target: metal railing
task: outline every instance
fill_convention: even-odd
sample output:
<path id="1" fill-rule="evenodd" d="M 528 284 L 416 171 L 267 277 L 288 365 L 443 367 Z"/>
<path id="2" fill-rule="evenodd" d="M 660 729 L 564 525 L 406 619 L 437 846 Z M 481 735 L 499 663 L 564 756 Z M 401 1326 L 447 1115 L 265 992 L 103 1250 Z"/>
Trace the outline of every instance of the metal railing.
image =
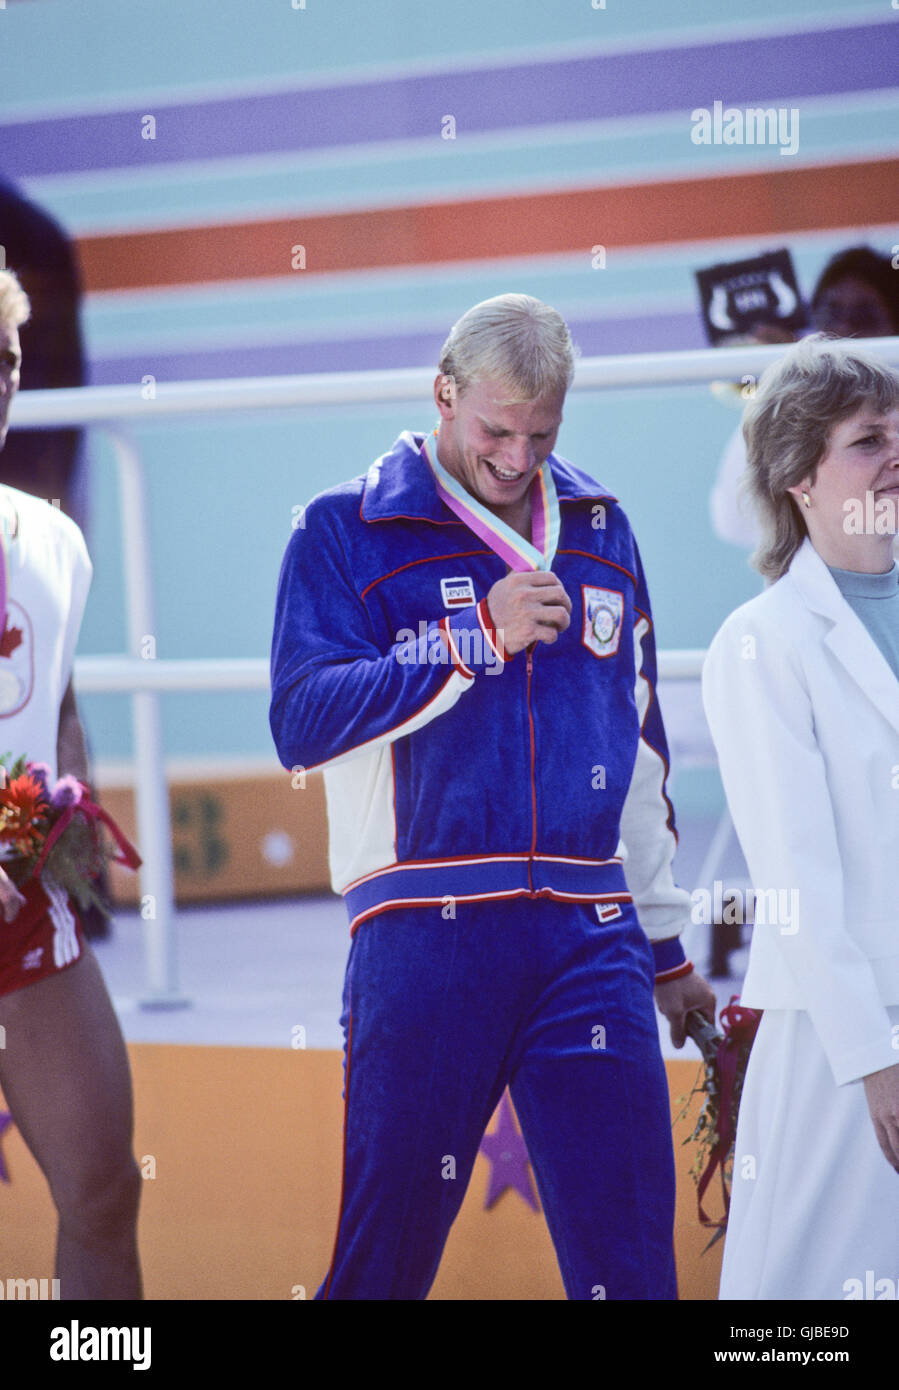
<path id="1" fill-rule="evenodd" d="M 156 632 L 143 465 L 133 439 L 120 428 L 121 423 L 200 415 L 339 405 L 369 405 L 429 398 L 435 372 L 434 367 L 263 378 L 77 388 L 21 392 L 13 403 L 10 425 L 25 429 L 87 425 L 101 428 L 112 444 L 118 469 L 129 647 L 136 653 L 145 637 Z M 79 692 L 130 694 L 135 744 L 135 797 L 138 841 L 143 862 L 140 879 L 142 900 L 153 899 L 153 911 L 144 924 L 148 991 L 140 1001 L 144 1007 L 176 1007 L 188 1002 L 178 988 L 170 817 L 158 698 L 162 692 L 269 689 L 268 659 L 151 660 L 127 655 L 77 657 L 74 681 Z M 730 348 L 579 359 L 571 391 L 698 385 L 755 378 L 786 350 L 783 346 Z M 704 654 L 701 649 L 659 652 L 659 676 L 668 679 L 698 679 Z M 856 345 L 899 367 L 899 337 L 859 341 Z"/>

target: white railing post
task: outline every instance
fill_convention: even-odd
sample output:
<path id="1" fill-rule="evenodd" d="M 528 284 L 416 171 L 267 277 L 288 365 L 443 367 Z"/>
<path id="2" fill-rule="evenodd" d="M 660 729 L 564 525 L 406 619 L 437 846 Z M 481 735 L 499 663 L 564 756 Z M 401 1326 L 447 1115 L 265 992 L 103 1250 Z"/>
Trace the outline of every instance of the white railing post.
<path id="1" fill-rule="evenodd" d="M 158 694 L 154 691 L 136 690 L 131 695 L 133 722 L 135 779 L 134 786 L 138 847 L 142 860 L 140 880 L 148 992 L 140 1000 L 142 1008 L 178 1008 L 191 1002 L 178 991 L 170 817 Z M 131 438 L 111 427 L 107 432 L 115 452 L 119 478 L 123 557 L 125 572 L 129 652 L 154 661 L 156 637 L 145 484 L 141 458 Z"/>

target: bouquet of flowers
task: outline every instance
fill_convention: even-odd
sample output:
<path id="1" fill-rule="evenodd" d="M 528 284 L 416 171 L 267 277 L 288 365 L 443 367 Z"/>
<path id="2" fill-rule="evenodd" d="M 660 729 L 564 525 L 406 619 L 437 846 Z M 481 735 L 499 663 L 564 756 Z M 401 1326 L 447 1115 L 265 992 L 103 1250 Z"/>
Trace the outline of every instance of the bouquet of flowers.
<path id="1" fill-rule="evenodd" d="M 115 861 L 135 870 L 141 863 L 139 856 L 108 814 L 92 800 L 89 788 L 72 776 L 64 776 L 52 783 L 49 766 L 6 754 L 0 757 L 0 866 L 17 887 L 46 872 L 83 910 L 93 904 L 108 915 L 110 908 L 98 888 L 97 878 L 106 862 Z"/>
<path id="2" fill-rule="evenodd" d="M 683 1142 L 697 1144 L 692 1173 L 697 1186 L 698 1215 L 702 1225 L 717 1228 L 706 1250 L 723 1236 L 726 1229 L 732 1179 L 733 1157 L 740 1097 L 751 1048 L 762 1013 L 740 1005 L 738 996 L 734 995 L 720 1014 L 723 1035 L 699 1011 L 693 1010 L 687 1016 L 687 1031 L 704 1055 L 701 1079 L 689 1095 L 679 1118 L 683 1117 L 693 1095 L 701 1093 L 705 1099 L 694 1130 Z M 716 1171 L 720 1173 L 725 1214 L 721 1220 L 715 1222 L 707 1216 L 702 1205 L 704 1195 Z"/>

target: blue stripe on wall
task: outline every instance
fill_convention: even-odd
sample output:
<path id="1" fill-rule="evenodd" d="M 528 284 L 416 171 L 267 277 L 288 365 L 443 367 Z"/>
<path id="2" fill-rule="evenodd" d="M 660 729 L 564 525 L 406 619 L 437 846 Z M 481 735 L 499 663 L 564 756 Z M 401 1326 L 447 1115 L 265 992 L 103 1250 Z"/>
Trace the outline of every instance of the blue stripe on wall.
<path id="1" fill-rule="evenodd" d="M 248 159 L 215 159 L 184 164 L 44 176 L 23 181 L 23 189 L 74 235 L 193 225 L 407 203 L 411 195 L 421 200 L 608 183 L 613 180 L 638 181 L 782 165 L 779 146 L 694 146 L 688 112 L 671 115 L 548 127 L 528 132 L 465 133 L 457 142 L 415 141 L 336 151 L 259 156 Z M 899 103 L 896 95 L 880 93 L 805 100 L 800 109 L 799 148 L 790 165 L 890 154 L 899 146 Z"/>
<path id="2" fill-rule="evenodd" d="M 732 104 L 787 102 L 827 94 L 880 90 L 896 83 L 898 29 L 890 20 L 882 24 L 681 47 L 675 57 L 664 50 L 594 56 L 432 76 L 336 85 L 328 88 L 201 102 L 160 103 L 151 113 L 138 107 L 114 113 L 8 123 L 2 130 L 5 173 L 18 177 L 102 168 L 140 168 L 149 164 L 320 149 L 404 139 L 440 138 L 441 122 L 450 113 L 464 131 L 522 129 L 542 123 L 633 116 L 710 106 L 715 99 Z M 149 113 L 156 119 L 155 139 L 142 139 L 142 118 Z"/>
<path id="3" fill-rule="evenodd" d="M 394 333 L 368 337 L 247 347 L 240 348 L 240 375 L 259 376 L 412 367 L 436 361 L 447 332 L 446 328 L 436 333 Z M 684 349 L 707 346 L 696 312 L 666 315 L 657 314 L 597 320 L 566 319 L 573 335 L 584 356 Z M 147 373 L 163 381 L 229 378 L 235 376 L 235 346 L 215 350 L 158 354 L 151 350 L 134 356 L 92 361 L 92 384 L 113 384 L 140 381 Z M 235 327 L 234 341 L 240 336 Z"/>

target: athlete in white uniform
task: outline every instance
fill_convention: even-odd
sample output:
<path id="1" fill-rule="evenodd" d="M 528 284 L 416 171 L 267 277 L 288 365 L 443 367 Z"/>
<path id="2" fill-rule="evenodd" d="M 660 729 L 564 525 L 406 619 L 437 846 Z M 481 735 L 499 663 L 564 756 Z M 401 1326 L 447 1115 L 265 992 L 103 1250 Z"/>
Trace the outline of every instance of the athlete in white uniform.
<path id="1" fill-rule="evenodd" d="M 132 1153 L 132 1103 L 129 1067 L 123 1038 L 96 961 L 67 895 L 44 874 L 42 884 L 29 880 L 20 891 L 0 869 L 0 1038 L 0 1086 L 12 1117 L 48 1181 L 59 1219 L 55 1273 L 64 1299 L 136 1299 L 142 1296 L 136 1236 L 140 1175 Z M 0 487 L 8 578 L 5 622 L 0 644 L 0 751 L 47 764 L 53 777 L 68 774 L 85 781 L 87 768 L 84 740 L 71 683 L 74 650 L 91 578 L 91 565 L 79 528 L 58 509 L 18 491 Z M 0 449 L 6 437 L 9 406 L 18 386 L 21 355 L 17 328 L 28 318 L 29 302 L 12 272 L 0 271 Z M 39 1272 L 15 1270 L 19 1277 Z"/>

